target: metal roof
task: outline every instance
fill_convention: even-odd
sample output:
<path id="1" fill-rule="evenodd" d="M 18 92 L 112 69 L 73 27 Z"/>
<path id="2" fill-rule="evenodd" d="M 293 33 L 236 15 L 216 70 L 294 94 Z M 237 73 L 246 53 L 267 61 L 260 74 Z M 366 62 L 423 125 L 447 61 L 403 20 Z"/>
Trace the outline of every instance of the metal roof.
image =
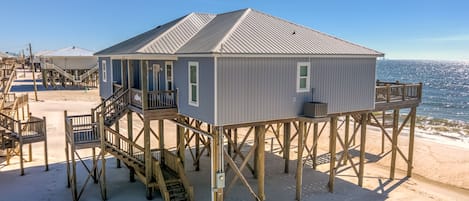
<path id="1" fill-rule="evenodd" d="M 155 28 L 151 30 L 127 40 L 96 53 L 96 55 L 107 55 L 130 54 L 148 53 L 152 54 L 172 54 L 183 45 L 210 21 L 216 15 L 206 14 L 200 14 L 192 13 Z"/>
<path id="2" fill-rule="evenodd" d="M 97 53 L 97 55 L 135 54 L 139 53 L 156 54 L 197 54 L 212 53 L 235 54 L 261 54 L 284 55 L 352 55 L 383 56 L 383 53 L 352 43 L 276 17 L 249 8 L 216 15 L 192 13 L 118 44 Z"/>
<path id="3" fill-rule="evenodd" d="M 0 52 L 0 59 L 3 58 L 9 58 L 14 57 L 6 53 Z"/>
<path id="4" fill-rule="evenodd" d="M 88 57 L 93 56 L 94 52 L 92 51 L 81 48 L 74 46 L 70 46 L 72 47 L 68 47 L 61 49 L 53 51 L 51 51 L 42 55 L 42 56 L 47 57 Z"/>

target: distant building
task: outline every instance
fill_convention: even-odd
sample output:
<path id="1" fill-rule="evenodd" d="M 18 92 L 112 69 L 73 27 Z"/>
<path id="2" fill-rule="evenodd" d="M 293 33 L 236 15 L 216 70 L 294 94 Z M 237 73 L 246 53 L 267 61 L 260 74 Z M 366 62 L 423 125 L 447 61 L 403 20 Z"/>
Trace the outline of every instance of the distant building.
<path id="1" fill-rule="evenodd" d="M 50 86 L 54 87 L 58 85 L 60 86 L 76 85 L 97 86 L 97 60 L 92 51 L 73 46 L 53 51 L 47 51 L 39 52 L 36 56 L 40 60 L 43 73 L 43 83 L 46 87 Z"/>

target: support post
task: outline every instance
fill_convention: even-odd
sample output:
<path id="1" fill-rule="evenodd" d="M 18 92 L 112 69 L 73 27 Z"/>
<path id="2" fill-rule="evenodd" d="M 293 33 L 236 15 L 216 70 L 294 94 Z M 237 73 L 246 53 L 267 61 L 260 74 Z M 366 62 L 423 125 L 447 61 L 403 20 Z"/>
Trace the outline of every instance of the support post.
<path id="1" fill-rule="evenodd" d="M 328 185 L 329 189 L 329 193 L 330 191 L 332 193 L 334 190 L 335 174 L 336 152 L 336 148 L 337 128 L 337 122 L 338 118 L 337 116 L 333 116 L 332 118 L 331 116 L 330 129 L 330 141 L 329 146 L 330 158 L 330 162 L 329 181 Z"/>
<path id="2" fill-rule="evenodd" d="M 68 139 L 69 131 L 69 130 L 67 122 L 67 112 L 65 109 L 64 114 L 64 118 L 65 136 L 65 146 L 66 162 L 67 180 L 67 187 L 70 188 L 70 169 L 69 148 L 69 143 L 70 143 Z"/>
<path id="3" fill-rule="evenodd" d="M 313 169 L 316 170 L 317 166 L 317 150 L 319 137 L 318 134 L 318 123 L 315 122 L 313 125 Z"/>
<path id="4" fill-rule="evenodd" d="M 164 120 L 159 120 L 158 122 L 159 140 L 159 149 L 164 149 L 165 146 L 164 145 Z"/>
<path id="5" fill-rule="evenodd" d="M 48 171 L 49 169 L 48 159 L 48 155 L 47 138 L 46 119 L 47 118 L 43 116 L 43 125 L 44 141 L 44 153 L 45 167 L 45 171 Z"/>
<path id="6" fill-rule="evenodd" d="M 120 133 L 119 132 L 120 128 L 119 129 L 120 125 L 119 127 L 119 121 L 118 119 L 115 123 L 115 128 L 116 132 Z M 117 146 L 120 151 L 120 141 L 119 141 L 120 139 L 119 138 L 115 138 L 115 142 L 114 142 Z M 118 159 L 116 159 L 116 168 L 121 168 L 121 161 Z"/>
<path id="7" fill-rule="evenodd" d="M 291 128 L 291 124 L 289 121 L 288 123 L 284 123 L 284 158 L 285 160 L 284 173 L 289 173 L 290 152 L 290 142 Z"/>
<path id="8" fill-rule="evenodd" d="M 195 133 L 195 154 L 197 159 L 196 160 L 194 165 L 196 166 L 195 169 L 195 171 L 200 171 L 200 140 L 200 135 L 199 133 Z M 199 121 L 196 121 L 196 128 L 199 129 L 200 129 L 200 125 Z"/>
<path id="9" fill-rule="evenodd" d="M 346 115 L 345 120 L 345 126 L 344 143 L 344 150 L 343 155 L 344 153 L 343 161 L 344 165 L 348 165 L 347 164 L 349 149 L 349 137 L 350 115 Z"/>
<path id="10" fill-rule="evenodd" d="M 148 119 L 144 119 L 144 143 L 145 171 L 145 182 L 147 186 L 146 193 L 147 200 L 148 199 L 152 199 L 153 197 L 153 189 L 149 186 L 152 181 L 152 158 L 151 149 L 150 122 Z"/>
<path id="11" fill-rule="evenodd" d="M 258 138 L 257 143 L 258 141 L 257 147 L 258 147 L 256 155 L 258 155 L 258 157 L 256 161 L 257 165 L 257 174 L 256 172 L 258 183 L 258 196 L 260 200 L 260 201 L 264 201 L 265 199 L 265 185 L 264 187 L 265 181 L 265 130 L 265 125 L 261 125 L 263 126 L 257 126 L 255 127 L 256 137 Z"/>
<path id="12" fill-rule="evenodd" d="M 185 136 L 185 131 L 184 127 L 177 125 L 177 145 L 178 151 L 177 149 L 178 156 L 180 159 L 183 166 L 185 165 L 185 141 L 184 134 Z"/>
<path id="13" fill-rule="evenodd" d="M 358 184 L 361 188 L 363 186 L 364 168 L 366 142 L 366 136 L 367 122 L 367 118 L 368 114 L 364 113 L 361 116 L 361 126 L 360 143 L 360 147 L 359 172 Z"/>
<path id="14" fill-rule="evenodd" d="M 211 140 L 211 161 L 212 169 L 211 167 L 212 175 L 212 200 L 217 201 L 223 201 L 223 188 L 220 188 L 220 187 L 217 182 L 219 181 L 217 177 L 219 173 L 223 173 L 223 147 L 222 140 L 223 130 L 216 127 L 212 130 L 213 137 Z"/>
<path id="15" fill-rule="evenodd" d="M 409 139 L 408 161 L 408 165 L 407 176 L 410 177 L 412 176 L 413 162 L 414 143 L 415 132 L 416 116 L 416 107 L 412 107 L 411 110 L 411 117 Z"/>
<path id="16" fill-rule="evenodd" d="M 127 128 L 128 136 L 129 140 L 133 141 L 133 119 L 132 112 L 130 111 L 128 112 L 127 113 Z M 129 181 L 131 182 L 135 182 L 135 172 L 134 168 L 133 168 L 129 166 Z M 128 145 L 130 146 L 129 149 L 131 153 L 129 154 L 133 155 L 133 149 L 132 145 Z"/>
<path id="17" fill-rule="evenodd" d="M 393 180 L 395 176 L 395 169 L 396 161 L 397 149 L 398 133 L 399 109 L 395 109 L 393 113 L 393 120 L 392 139 L 392 150 L 391 162 L 390 179 Z"/>
<path id="18" fill-rule="evenodd" d="M 107 200 L 106 178 L 106 161 L 105 156 L 106 152 L 105 145 L 105 139 L 106 137 L 104 125 L 104 119 L 103 115 L 99 115 L 99 132 L 101 136 L 101 155 L 102 153 L 101 159 L 102 163 L 101 176 L 101 192 L 103 199 L 103 200 Z M 74 170 L 74 175 L 76 175 L 75 171 Z M 72 158 L 73 161 L 72 162 L 75 160 Z M 72 156 L 73 158 L 73 153 Z"/>
<path id="19" fill-rule="evenodd" d="M 305 125 L 304 127 L 305 123 L 303 121 L 299 121 L 298 132 L 297 131 L 298 141 L 298 149 L 297 162 L 296 181 L 296 199 L 297 201 L 301 200 L 302 186 L 303 163 L 303 155 L 304 143 L 303 136 L 304 138 Z"/>

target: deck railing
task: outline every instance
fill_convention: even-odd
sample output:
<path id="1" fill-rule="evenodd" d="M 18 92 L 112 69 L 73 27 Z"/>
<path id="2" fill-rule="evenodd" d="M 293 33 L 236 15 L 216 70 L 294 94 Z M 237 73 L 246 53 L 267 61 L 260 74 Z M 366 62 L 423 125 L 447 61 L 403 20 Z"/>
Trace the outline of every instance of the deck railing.
<path id="1" fill-rule="evenodd" d="M 46 132 L 45 127 L 45 119 L 35 117 L 31 117 L 26 121 L 17 120 L 2 113 L 0 113 L 0 126 L 9 132 L 10 137 L 17 139 L 26 143 L 40 141 L 45 139 Z"/>
<path id="2" fill-rule="evenodd" d="M 156 109 L 177 108 L 177 91 L 175 90 L 168 90 L 166 91 L 149 91 L 148 94 L 148 108 L 149 110 Z M 136 107 L 141 108 L 143 107 L 142 102 L 143 100 L 142 91 L 137 89 L 131 89 L 131 104 Z"/>
<path id="3" fill-rule="evenodd" d="M 145 149 L 136 143 L 124 136 L 114 130 L 107 127 L 104 127 L 104 139 L 105 143 L 107 146 L 115 148 L 116 151 L 121 152 L 121 154 L 128 156 L 130 156 L 129 159 L 132 160 L 142 166 L 144 166 L 144 159 L 139 157 L 136 157 L 136 155 L 144 153 Z"/>
<path id="4" fill-rule="evenodd" d="M 75 144 L 86 143 L 96 143 L 100 141 L 100 137 L 98 132 L 97 131 L 97 126 L 96 122 L 93 121 L 92 116 L 93 115 L 75 115 L 73 116 L 67 116 L 66 125 L 66 133 L 67 137 L 71 143 L 77 143 Z"/>
<path id="5" fill-rule="evenodd" d="M 414 84 L 415 83 L 407 84 L 409 83 L 391 82 L 383 82 L 377 81 L 376 84 L 376 100 L 375 98 L 376 103 L 387 103 L 397 101 L 420 100 L 422 96 L 422 83 Z"/>
<path id="6" fill-rule="evenodd" d="M 112 96 L 105 100 L 99 105 L 95 108 L 92 109 L 93 118 L 94 122 L 98 122 L 98 119 L 97 119 L 99 115 L 105 115 L 103 116 L 105 120 L 106 121 L 113 118 L 113 116 L 126 110 L 129 103 L 129 99 L 128 97 L 129 91 L 127 90 L 120 92 L 122 89 L 112 95 Z"/>

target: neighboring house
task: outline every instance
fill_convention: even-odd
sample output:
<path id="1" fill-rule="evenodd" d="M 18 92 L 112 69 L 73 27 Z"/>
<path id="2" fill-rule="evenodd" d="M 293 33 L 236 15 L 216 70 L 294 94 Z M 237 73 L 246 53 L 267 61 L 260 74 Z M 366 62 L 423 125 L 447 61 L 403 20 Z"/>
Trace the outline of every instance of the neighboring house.
<path id="1" fill-rule="evenodd" d="M 220 126 L 294 118 L 303 115 L 303 104 L 312 100 L 327 103 L 328 114 L 335 114 L 373 110 L 375 106 L 375 69 L 377 57 L 382 57 L 383 53 L 370 49 L 252 9 L 245 9 L 216 15 L 192 13 L 165 24 L 96 53 L 99 65 L 100 95 L 103 99 L 111 96 L 117 87 L 128 86 L 136 90 L 160 91 L 177 90 L 177 113 L 203 121 L 215 126 Z M 142 82 L 143 69 L 147 69 L 146 81 Z"/>
<path id="2" fill-rule="evenodd" d="M 40 52 L 36 56 L 40 58 L 41 66 L 43 69 L 43 81 L 44 86 L 67 85 L 74 85 L 86 83 L 91 84 L 97 80 L 97 59 L 92 51 L 73 46 L 53 51 L 46 51 Z"/>

